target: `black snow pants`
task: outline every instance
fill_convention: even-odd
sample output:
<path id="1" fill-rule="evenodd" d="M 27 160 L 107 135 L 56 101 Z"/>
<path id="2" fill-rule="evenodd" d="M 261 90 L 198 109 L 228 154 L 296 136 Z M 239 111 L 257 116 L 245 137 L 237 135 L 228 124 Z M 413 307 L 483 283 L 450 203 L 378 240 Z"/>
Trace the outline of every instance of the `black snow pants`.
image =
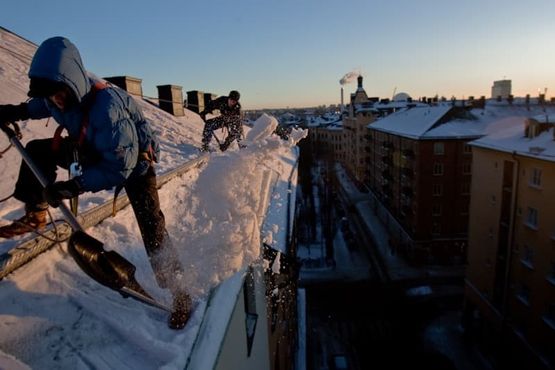
<path id="1" fill-rule="evenodd" d="M 243 134 L 243 129 L 240 117 L 220 115 L 220 116 L 205 121 L 205 125 L 203 131 L 203 135 L 202 142 L 204 146 L 208 146 L 212 138 L 214 131 L 224 127 L 228 129 L 228 135 L 225 139 L 221 144 L 221 150 L 225 151 L 234 140 L 237 140 L 237 143 L 240 144 Z"/>

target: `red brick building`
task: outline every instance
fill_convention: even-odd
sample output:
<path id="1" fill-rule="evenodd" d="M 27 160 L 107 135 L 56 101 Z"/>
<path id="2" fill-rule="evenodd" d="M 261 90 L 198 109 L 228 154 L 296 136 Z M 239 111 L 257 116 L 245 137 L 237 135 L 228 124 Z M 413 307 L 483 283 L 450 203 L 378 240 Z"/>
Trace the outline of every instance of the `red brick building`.
<path id="1" fill-rule="evenodd" d="M 458 120 L 467 114 L 464 109 L 445 104 L 425 107 L 413 107 L 390 115 L 368 126 L 368 166 L 366 182 L 376 199 L 375 209 L 390 231 L 390 245 L 394 251 L 402 254 L 415 263 L 444 264 L 459 264 L 465 261 L 467 238 L 472 156 L 468 142 L 482 135 L 460 127 L 472 125 L 468 120 Z"/>

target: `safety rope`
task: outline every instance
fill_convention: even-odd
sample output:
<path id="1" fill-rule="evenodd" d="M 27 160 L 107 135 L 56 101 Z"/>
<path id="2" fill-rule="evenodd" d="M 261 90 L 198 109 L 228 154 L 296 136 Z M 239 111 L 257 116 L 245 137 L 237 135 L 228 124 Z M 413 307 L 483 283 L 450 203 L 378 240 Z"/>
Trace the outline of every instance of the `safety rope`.
<path id="1" fill-rule="evenodd" d="M 0 158 L 2 158 L 5 153 L 10 149 L 11 149 L 12 145 L 11 143 L 10 143 L 7 148 L 1 151 L 0 152 Z"/>
<path id="2" fill-rule="evenodd" d="M 47 210 L 50 219 L 50 223 L 53 227 L 55 235 L 55 238 L 51 238 L 44 233 L 33 227 L 25 223 L 18 220 L 13 221 L 13 223 L 17 224 L 27 229 L 31 232 L 39 236 L 40 236 L 49 241 L 60 244 L 65 242 L 69 240 L 69 236 L 63 239 L 60 239 L 58 227 L 57 227 L 56 223 L 68 223 L 64 220 L 54 220 L 50 211 L 51 210 Z"/>
<path id="3" fill-rule="evenodd" d="M 0 203 L 2 203 L 6 201 L 12 197 L 13 197 L 14 193 L 13 193 L 8 196 L 4 198 L 0 199 Z"/>

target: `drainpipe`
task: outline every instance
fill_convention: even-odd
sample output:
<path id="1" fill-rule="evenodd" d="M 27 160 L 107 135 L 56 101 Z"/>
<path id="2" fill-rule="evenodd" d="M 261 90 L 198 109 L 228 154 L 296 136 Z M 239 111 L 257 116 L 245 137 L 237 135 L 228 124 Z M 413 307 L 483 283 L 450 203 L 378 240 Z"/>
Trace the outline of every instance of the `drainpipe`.
<path id="1" fill-rule="evenodd" d="M 516 155 L 516 151 L 512 151 L 512 156 L 513 160 L 516 164 L 515 177 L 513 181 L 515 185 L 514 192 L 512 196 L 513 205 L 512 210 L 509 243 L 509 247 L 507 253 L 507 266 L 505 276 L 505 282 L 503 302 L 501 311 L 502 315 L 502 327 L 505 326 L 507 319 L 509 292 L 510 285 L 509 280 L 511 275 L 512 255 L 512 251 L 515 244 L 516 224 L 516 214 L 518 207 L 518 192 L 519 182 L 520 162 Z"/>

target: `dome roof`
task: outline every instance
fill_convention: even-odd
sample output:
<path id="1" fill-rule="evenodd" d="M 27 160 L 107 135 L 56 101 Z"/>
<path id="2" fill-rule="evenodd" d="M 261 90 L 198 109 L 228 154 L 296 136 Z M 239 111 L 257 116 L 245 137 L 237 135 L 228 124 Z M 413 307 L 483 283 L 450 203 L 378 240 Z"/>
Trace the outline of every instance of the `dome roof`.
<path id="1" fill-rule="evenodd" d="M 409 94 L 402 92 L 401 92 L 394 95 L 392 100 L 396 102 L 408 101 L 409 98 L 411 98 Z"/>

